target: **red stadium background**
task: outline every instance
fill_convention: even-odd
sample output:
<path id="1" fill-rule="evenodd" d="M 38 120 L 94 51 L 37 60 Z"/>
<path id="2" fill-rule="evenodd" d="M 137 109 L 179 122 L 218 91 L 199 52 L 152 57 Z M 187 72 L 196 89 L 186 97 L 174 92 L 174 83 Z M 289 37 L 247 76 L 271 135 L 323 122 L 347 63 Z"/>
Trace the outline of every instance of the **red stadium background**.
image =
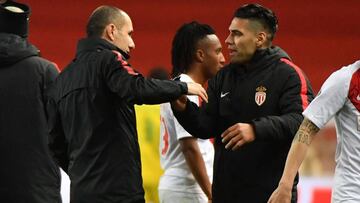
<path id="1" fill-rule="evenodd" d="M 74 1 L 66 0 L 59 1 L 55 0 L 22 0 L 31 5 L 32 11 L 30 33 L 30 39 L 41 51 L 43 56 L 57 63 L 62 70 L 74 57 L 77 41 L 85 35 L 85 27 L 88 17 L 97 6 L 105 4 L 116 6 L 126 11 L 131 16 L 134 26 L 134 37 L 136 48 L 131 55 L 131 63 L 139 71 L 146 74 L 150 68 L 160 65 L 170 68 L 170 52 L 172 38 L 176 30 L 182 23 L 194 20 L 209 24 L 215 28 L 221 41 L 224 42 L 228 32 L 228 27 L 235 9 L 248 1 L 222 0 L 180 0 L 176 1 L 160 0 L 121 0 L 78 0 Z M 331 72 L 343 65 L 350 64 L 360 57 L 360 27 L 359 23 L 360 17 L 360 4 L 359 0 L 334 1 L 321 0 L 315 1 L 288 1 L 273 0 L 269 1 L 256 1 L 275 11 L 279 19 L 279 30 L 274 43 L 285 49 L 297 65 L 303 69 L 312 83 L 315 91 L 319 90 L 321 84 Z M 228 56 L 225 43 L 224 48 L 224 56 Z"/>
<path id="2" fill-rule="evenodd" d="M 40 49 L 43 56 L 55 62 L 62 69 L 72 60 L 75 54 L 77 41 L 85 36 L 85 27 L 89 16 L 94 9 L 101 5 L 114 5 L 126 11 L 132 18 L 135 31 L 133 37 L 137 48 L 132 51 L 130 62 L 134 68 L 146 75 L 153 66 L 163 66 L 171 70 L 170 55 L 172 37 L 181 24 L 195 20 L 209 24 L 215 29 L 220 39 L 223 43 L 224 55 L 228 60 L 228 53 L 224 42 L 228 34 L 228 27 L 235 9 L 248 1 L 228 0 L 180 0 L 176 1 L 162 0 L 82 0 L 64 0 L 60 1 L 52 0 L 18 0 L 30 5 L 32 9 L 30 24 L 30 41 Z M 256 2 L 273 9 L 279 18 L 279 30 L 273 43 L 285 49 L 292 58 L 295 64 L 302 68 L 310 80 L 316 93 L 320 89 L 321 85 L 330 73 L 344 65 L 352 63 L 360 58 L 360 0 L 337 1 L 333 0 L 301 1 L 260 0 Z M 321 203 L 330 202 L 329 189 L 325 180 L 325 187 L 323 191 L 323 181 L 317 182 L 312 180 L 307 184 L 305 179 L 305 185 L 316 185 L 312 192 L 300 191 L 302 202 L 311 202 L 305 196 L 305 192 L 313 196 L 312 203 Z M 332 163 L 334 155 L 335 135 L 332 125 L 331 132 L 325 136 L 319 149 L 330 148 L 326 141 L 333 143 L 330 152 L 322 156 L 329 156 Z M 317 191 L 320 195 L 314 195 Z"/>

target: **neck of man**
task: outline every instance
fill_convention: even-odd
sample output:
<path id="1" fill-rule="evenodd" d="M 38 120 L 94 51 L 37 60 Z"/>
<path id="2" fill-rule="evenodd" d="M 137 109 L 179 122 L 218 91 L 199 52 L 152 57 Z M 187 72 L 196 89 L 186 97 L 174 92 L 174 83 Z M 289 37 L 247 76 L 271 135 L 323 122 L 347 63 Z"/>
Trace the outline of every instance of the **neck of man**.
<path id="1" fill-rule="evenodd" d="M 200 64 L 191 64 L 187 72 L 186 73 L 193 81 L 202 85 L 203 87 L 209 78 L 205 76 L 205 75 L 202 71 Z"/>
<path id="2" fill-rule="evenodd" d="M 251 58 L 251 59 L 243 63 L 242 64 L 242 65 L 247 66 L 250 64 L 252 64 L 254 59 L 253 59 L 256 53 L 259 52 L 260 52 L 269 48 L 272 46 L 272 43 L 266 43 L 268 44 L 263 44 L 261 47 L 257 48 L 256 52 L 254 54 Z"/>
<path id="3" fill-rule="evenodd" d="M 261 45 L 258 49 L 266 49 L 271 47 L 272 45 L 272 41 L 267 41 L 267 42 Z"/>

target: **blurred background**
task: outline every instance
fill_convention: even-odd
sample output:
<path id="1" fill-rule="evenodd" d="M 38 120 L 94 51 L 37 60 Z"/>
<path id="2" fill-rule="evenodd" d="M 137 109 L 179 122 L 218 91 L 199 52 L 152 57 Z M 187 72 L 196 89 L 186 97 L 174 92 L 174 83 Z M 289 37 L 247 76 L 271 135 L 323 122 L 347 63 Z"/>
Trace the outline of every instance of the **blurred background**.
<path id="1" fill-rule="evenodd" d="M 31 5 L 32 13 L 30 20 L 30 41 L 41 50 L 42 56 L 58 64 L 59 68 L 63 69 L 74 57 L 77 41 L 85 36 L 85 27 L 88 17 L 95 8 L 104 4 L 116 6 L 126 11 L 133 20 L 136 49 L 132 51 L 130 62 L 135 69 L 146 75 L 154 67 L 160 66 L 170 71 L 171 67 L 170 56 L 171 42 L 177 28 L 184 23 L 195 20 L 209 24 L 215 29 L 221 41 L 224 42 L 228 34 L 228 27 L 235 9 L 251 1 L 228 0 L 224 1 L 214 0 L 179 0 L 175 1 L 163 0 L 79 0 L 75 1 L 65 0 L 60 1 L 52 0 L 18 0 Z M 292 58 L 295 64 L 302 68 L 310 80 L 316 94 L 325 80 L 333 71 L 344 65 L 349 64 L 360 58 L 360 0 L 354 0 L 338 1 L 334 0 L 300 1 L 290 1 L 270 0 L 257 2 L 272 9 L 277 15 L 279 19 L 279 30 L 275 38 L 274 44 L 281 46 Z M 314 142 L 301 171 L 302 177 L 299 186 L 299 203 L 325 203 L 330 202 L 330 197 L 332 178 L 334 171 L 334 158 L 336 139 L 334 124 L 330 122 Z M 142 106 L 137 108 L 138 131 L 143 165 L 143 176 L 147 202 L 157 202 L 157 185 L 158 179 L 162 172 L 159 165 L 159 106 Z M 64 174 L 63 181 L 63 190 L 64 202 L 68 202 L 69 179 Z M 228 60 L 228 52 L 223 42 L 224 55 Z"/>

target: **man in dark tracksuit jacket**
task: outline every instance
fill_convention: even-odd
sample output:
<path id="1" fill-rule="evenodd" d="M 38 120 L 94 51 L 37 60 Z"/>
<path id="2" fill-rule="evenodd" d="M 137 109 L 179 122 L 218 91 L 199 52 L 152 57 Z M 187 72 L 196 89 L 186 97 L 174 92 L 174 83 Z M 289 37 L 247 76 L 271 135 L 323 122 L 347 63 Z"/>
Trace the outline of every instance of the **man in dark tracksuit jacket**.
<path id="1" fill-rule="evenodd" d="M 0 5 L 0 158 L 1 162 L 0 173 L 0 202 L 9 203 L 61 203 L 60 186 L 60 177 L 59 168 L 51 158 L 48 146 L 48 139 L 47 124 L 45 110 L 45 90 L 58 74 L 57 68 L 50 62 L 38 56 L 39 50 L 28 42 L 27 38 L 29 7 L 25 5 L 9 1 L 4 5 Z M 16 13 L 7 9 L 7 6 L 12 6 L 22 10 L 22 13 Z"/>
<path id="2" fill-rule="evenodd" d="M 303 118 L 301 113 L 314 96 L 309 83 L 300 69 L 292 63 L 288 55 L 280 47 L 266 46 L 254 46 L 254 52 L 245 60 L 246 49 L 237 49 L 245 44 L 248 49 L 256 39 L 249 42 L 241 41 L 253 36 L 258 37 L 265 42 L 270 37 L 261 38 L 260 31 L 250 33 L 253 21 L 266 15 L 258 13 L 264 13 L 268 16 L 274 16 L 271 11 L 259 5 L 250 4 L 242 7 L 236 11 L 235 16 L 230 26 L 230 34 L 226 41 L 232 54 L 231 63 L 218 72 L 214 79 L 209 81 L 208 93 L 209 97 L 209 102 L 199 109 L 196 105 L 188 101 L 181 101 L 173 104 L 174 114 L 183 127 L 194 136 L 202 138 L 209 138 L 209 135 L 215 136 L 215 151 L 213 189 L 213 203 L 265 203 L 268 199 L 280 180 L 287 156 L 293 137 Z M 297 180 L 293 187 L 293 197 L 292 202 L 297 202 L 296 187 Z M 272 34 L 270 25 L 265 24 L 266 29 L 263 34 Z"/>
<path id="3" fill-rule="evenodd" d="M 196 84 L 196 90 L 189 84 L 167 80 L 146 79 L 132 68 L 127 62 L 129 50 L 135 46 L 131 38 L 132 28 L 131 21 L 128 15 L 117 8 L 108 6 L 102 6 L 95 10 L 88 23 L 88 38 L 79 41 L 76 57 L 73 61 L 59 76 L 56 80 L 53 87 L 49 92 L 51 99 L 48 105 L 49 120 L 51 132 L 50 148 L 61 167 L 68 173 L 71 181 L 70 199 L 72 203 L 117 203 L 144 202 L 144 191 L 142 185 L 140 154 L 137 135 L 134 104 L 157 104 L 173 100 L 186 93 L 195 93 L 200 89 L 205 93 L 201 86 Z M 95 33 L 100 26 L 99 36 Z M 107 23 L 106 19 L 111 19 Z"/>

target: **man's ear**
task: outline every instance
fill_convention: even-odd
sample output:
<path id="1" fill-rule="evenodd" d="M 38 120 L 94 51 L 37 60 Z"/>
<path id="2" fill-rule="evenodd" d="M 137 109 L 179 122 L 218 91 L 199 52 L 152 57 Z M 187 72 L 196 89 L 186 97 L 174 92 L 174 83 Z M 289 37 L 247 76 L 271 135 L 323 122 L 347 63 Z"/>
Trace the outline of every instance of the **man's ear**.
<path id="1" fill-rule="evenodd" d="M 110 24 L 106 26 L 104 32 L 105 37 L 109 39 L 110 41 L 114 41 L 115 39 L 115 32 L 117 32 L 116 27 L 114 24 Z"/>
<path id="2" fill-rule="evenodd" d="M 256 44 L 257 48 L 259 48 L 263 46 L 267 41 L 267 33 L 262 31 L 263 32 L 259 32 L 257 35 Z"/>
<path id="3" fill-rule="evenodd" d="M 201 49 L 197 49 L 195 53 L 195 60 L 201 63 L 204 61 L 205 54 L 203 50 Z"/>

